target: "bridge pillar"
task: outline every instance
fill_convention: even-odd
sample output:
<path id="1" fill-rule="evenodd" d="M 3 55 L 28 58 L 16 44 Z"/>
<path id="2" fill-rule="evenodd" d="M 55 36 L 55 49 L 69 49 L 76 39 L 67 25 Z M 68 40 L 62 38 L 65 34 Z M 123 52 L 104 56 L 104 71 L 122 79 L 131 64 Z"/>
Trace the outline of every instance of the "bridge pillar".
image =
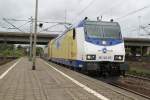
<path id="1" fill-rule="evenodd" d="M 133 56 L 143 56 L 143 46 L 131 46 L 127 48 L 128 50 L 128 54 L 132 55 Z"/>
<path id="2" fill-rule="evenodd" d="M 130 52 L 132 56 L 136 56 L 138 47 L 130 47 Z"/>
<path id="3" fill-rule="evenodd" d="M 150 55 L 150 47 L 138 46 L 134 47 L 136 46 L 132 46 L 125 48 L 128 50 L 128 54 L 131 54 L 133 56 L 146 56 Z"/>
<path id="4" fill-rule="evenodd" d="M 143 50 L 143 46 L 140 46 L 140 55 L 143 56 L 144 54 Z"/>
<path id="5" fill-rule="evenodd" d="M 143 56 L 149 56 L 150 54 L 150 47 L 143 47 Z"/>
<path id="6" fill-rule="evenodd" d="M 148 51 L 147 49 L 148 52 L 149 57 L 150 55 L 150 47 L 148 47 Z"/>

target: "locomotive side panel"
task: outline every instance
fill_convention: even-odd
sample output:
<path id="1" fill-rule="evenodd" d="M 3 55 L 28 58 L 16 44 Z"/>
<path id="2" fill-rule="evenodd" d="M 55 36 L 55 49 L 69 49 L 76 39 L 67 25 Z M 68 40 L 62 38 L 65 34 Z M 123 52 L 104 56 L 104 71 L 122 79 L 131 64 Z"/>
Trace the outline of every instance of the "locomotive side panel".
<path id="1" fill-rule="evenodd" d="M 77 39 L 76 37 L 77 41 L 77 45 L 78 43 L 77 48 L 77 60 L 82 61 L 84 61 L 85 52 L 84 43 L 85 39 L 84 36 L 85 38 L 84 32 L 84 28 L 82 27 L 78 28 L 76 30 L 76 35 Z"/>
<path id="2" fill-rule="evenodd" d="M 69 65 L 71 60 L 72 61 L 73 61 L 77 59 L 77 45 L 76 38 L 73 39 L 73 30 L 71 30 L 69 31 L 63 35 L 54 40 L 49 46 L 51 46 L 51 54 L 49 54 L 52 58 L 52 60 L 57 62 Z"/>
<path id="3" fill-rule="evenodd" d="M 48 59 L 51 60 L 52 54 L 52 45 L 51 45 L 53 40 L 51 40 L 50 42 L 49 40 L 48 47 Z"/>

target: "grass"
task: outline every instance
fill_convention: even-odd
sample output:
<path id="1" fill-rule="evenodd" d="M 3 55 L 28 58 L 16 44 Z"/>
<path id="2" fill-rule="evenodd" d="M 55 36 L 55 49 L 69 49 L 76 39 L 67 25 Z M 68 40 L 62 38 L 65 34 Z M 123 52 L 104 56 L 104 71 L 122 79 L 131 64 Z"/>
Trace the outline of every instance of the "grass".
<path id="1" fill-rule="evenodd" d="M 129 74 L 141 76 L 150 78 L 150 62 L 128 62 L 129 66 L 129 71 L 127 73 Z"/>

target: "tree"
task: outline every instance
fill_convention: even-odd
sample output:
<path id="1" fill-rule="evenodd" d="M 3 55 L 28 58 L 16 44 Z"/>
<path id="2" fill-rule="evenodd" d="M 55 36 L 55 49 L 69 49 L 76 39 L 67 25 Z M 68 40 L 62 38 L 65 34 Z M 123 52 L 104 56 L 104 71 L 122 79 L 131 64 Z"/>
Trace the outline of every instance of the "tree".
<path id="1" fill-rule="evenodd" d="M 36 50 L 36 55 L 39 56 L 42 54 L 43 54 L 44 51 L 42 47 L 37 47 Z"/>

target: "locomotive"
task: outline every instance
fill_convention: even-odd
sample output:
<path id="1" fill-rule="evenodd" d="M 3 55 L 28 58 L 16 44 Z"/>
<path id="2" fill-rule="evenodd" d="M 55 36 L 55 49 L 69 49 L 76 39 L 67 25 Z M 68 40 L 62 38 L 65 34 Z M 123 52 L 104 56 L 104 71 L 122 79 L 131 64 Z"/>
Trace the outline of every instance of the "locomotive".
<path id="1" fill-rule="evenodd" d="M 99 20 L 93 21 L 86 19 L 82 20 L 82 21 L 68 29 L 60 35 L 55 39 L 51 40 L 48 45 L 48 52 L 49 60 L 50 60 L 57 63 L 69 66 L 73 69 L 77 69 L 85 72 L 89 72 L 98 73 L 102 75 L 114 75 L 112 74 L 119 75 L 124 75 L 128 68 L 124 62 L 125 62 L 125 50 L 124 41 L 122 37 L 121 30 L 120 26 L 118 22 L 110 21 L 101 21 Z"/>

